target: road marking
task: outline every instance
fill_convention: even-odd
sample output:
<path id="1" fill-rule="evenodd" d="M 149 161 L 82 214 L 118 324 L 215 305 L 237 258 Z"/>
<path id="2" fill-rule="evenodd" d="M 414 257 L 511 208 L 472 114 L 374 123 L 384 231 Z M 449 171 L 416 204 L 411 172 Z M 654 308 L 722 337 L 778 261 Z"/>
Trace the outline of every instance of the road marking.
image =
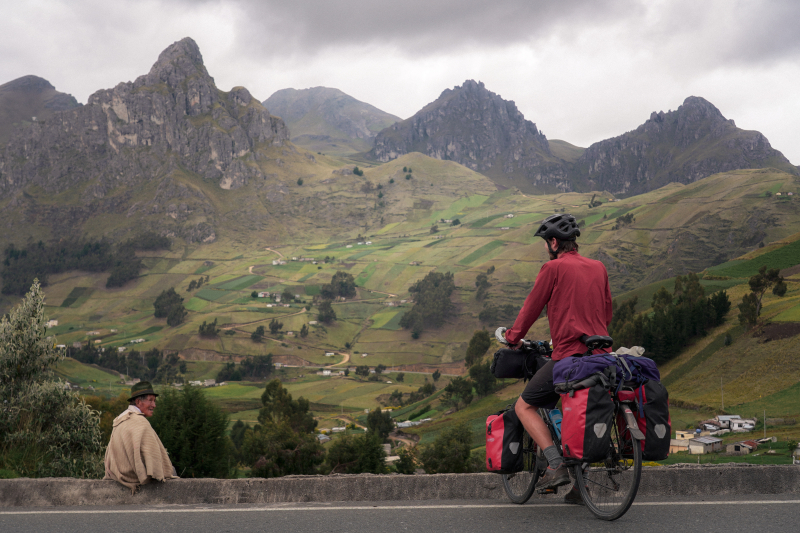
<path id="1" fill-rule="evenodd" d="M 564 508 L 566 504 L 536 504 L 525 507 L 514 504 L 496 504 L 435 505 L 371 506 L 343 506 L 295 507 L 263 507 L 241 508 L 211 508 L 161 509 L 67 510 L 15 511 L 0 511 L 0 515 L 86 514 L 112 514 L 175 513 L 245 512 L 286 512 L 309 511 L 323 511 L 382 510 L 416 510 L 439 509 L 487 509 L 508 508 L 531 509 L 549 507 Z M 742 505 L 800 504 L 800 500 L 755 500 L 751 501 L 650 502 L 634 503 L 633 507 L 670 506 Z"/>

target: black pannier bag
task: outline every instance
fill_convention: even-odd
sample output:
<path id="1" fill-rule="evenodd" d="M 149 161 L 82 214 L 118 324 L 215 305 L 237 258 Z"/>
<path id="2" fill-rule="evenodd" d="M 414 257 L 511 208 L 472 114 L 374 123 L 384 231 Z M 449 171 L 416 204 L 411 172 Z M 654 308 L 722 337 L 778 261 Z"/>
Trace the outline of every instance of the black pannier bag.
<path id="1" fill-rule="evenodd" d="M 519 472 L 523 469 L 523 455 L 522 444 L 524 428 L 515 411 L 514 406 L 489 416 L 486 422 L 486 467 L 489 472 L 501 474 L 509 474 Z"/>
<path id="2" fill-rule="evenodd" d="M 641 444 L 643 460 L 658 461 L 666 459 L 669 455 L 671 432 L 671 418 L 669 412 L 669 403 L 667 390 L 659 381 L 648 380 L 636 387 L 631 387 L 618 393 L 619 398 L 630 401 L 635 400 L 637 405 L 634 414 L 638 427 L 645 437 Z M 627 425 L 621 418 L 618 422 L 621 431 L 625 431 Z"/>
<path id="3" fill-rule="evenodd" d="M 507 378 L 512 379 L 522 379 L 529 380 L 546 361 L 540 354 L 534 351 L 522 349 L 517 350 L 511 349 L 499 349 L 494 355 L 490 369 L 492 373 L 496 378 L 501 379 Z"/>

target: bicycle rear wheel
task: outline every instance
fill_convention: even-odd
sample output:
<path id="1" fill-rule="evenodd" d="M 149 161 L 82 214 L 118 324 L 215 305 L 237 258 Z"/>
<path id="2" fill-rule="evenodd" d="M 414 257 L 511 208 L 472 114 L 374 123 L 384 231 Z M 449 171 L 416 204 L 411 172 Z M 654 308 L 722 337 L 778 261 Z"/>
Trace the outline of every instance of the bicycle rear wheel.
<path id="1" fill-rule="evenodd" d="M 536 467 L 536 462 L 537 448 L 534 442 L 527 432 L 524 432 L 522 444 L 523 462 L 523 470 L 513 474 L 503 474 L 502 477 L 504 489 L 511 501 L 518 504 L 523 504 L 527 502 L 532 495 L 539 477 Z"/>
<path id="2" fill-rule="evenodd" d="M 586 506 L 597 518 L 610 521 L 618 519 L 626 513 L 634 499 L 640 484 L 642 456 L 640 441 L 632 437 L 624 427 L 621 433 L 616 423 L 612 427 L 612 441 L 609 453 L 603 462 L 573 466 L 573 471 L 581 495 Z"/>

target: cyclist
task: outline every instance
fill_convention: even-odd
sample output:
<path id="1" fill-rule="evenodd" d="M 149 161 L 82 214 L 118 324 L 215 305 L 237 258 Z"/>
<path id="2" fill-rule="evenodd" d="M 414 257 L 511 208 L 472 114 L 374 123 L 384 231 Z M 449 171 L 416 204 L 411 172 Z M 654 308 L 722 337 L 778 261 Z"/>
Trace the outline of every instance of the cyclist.
<path id="1" fill-rule="evenodd" d="M 552 359 L 540 368 L 528 383 L 515 406 L 515 410 L 527 432 L 542 450 L 548 462 L 548 468 L 537 486 L 541 490 L 550 489 L 570 483 L 568 470 L 544 422 L 537 412 L 538 408 L 554 408 L 559 399 L 553 384 L 553 367 L 556 361 L 586 352 L 586 347 L 579 338 L 584 335 L 608 335 L 607 328 L 612 316 L 612 303 L 607 272 L 602 262 L 579 256 L 576 239 L 581 234 L 575 219 L 571 214 L 558 214 L 547 217 L 534 235 L 544 239 L 550 260 L 543 265 L 528 296 L 511 329 L 499 328 L 496 333 L 498 339 L 504 338 L 511 347 L 520 342 L 546 306 L 553 346 Z M 570 503 L 581 503 L 579 492 L 573 489 L 564 500 Z"/>

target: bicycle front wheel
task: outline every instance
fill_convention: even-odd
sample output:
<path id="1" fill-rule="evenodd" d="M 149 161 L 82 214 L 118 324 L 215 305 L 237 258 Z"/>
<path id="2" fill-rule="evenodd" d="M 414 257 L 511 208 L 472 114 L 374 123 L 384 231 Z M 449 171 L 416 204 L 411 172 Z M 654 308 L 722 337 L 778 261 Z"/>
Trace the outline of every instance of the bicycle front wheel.
<path id="1" fill-rule="evenodd" d="M 641 474 L 642 460 L 641 443 L 630 435 L 623 425 L 622 432 L 615 423 L 612 429 L 612 440 L 609 453 L 604 462 L 578 465 L 572 468 L 581 495 L 586 506 L 597 518 L 610 521 L 618 519 L 625 514 L 630 507 L 638 490 Z"/>
<path id="2" fill-rule="evenodd" d="M 523 462 L 523 470 L 513 474 L 503 474 L 502 477 L 504 489 L 511 501 L 518 504 L 523 504 L 527 502 L 533 493 L 537 481 L 539 476 L 536 467 L 536 462 L 537 448 L 534 442 L 527 432 L 524 432 L 522 444 Z"/>

